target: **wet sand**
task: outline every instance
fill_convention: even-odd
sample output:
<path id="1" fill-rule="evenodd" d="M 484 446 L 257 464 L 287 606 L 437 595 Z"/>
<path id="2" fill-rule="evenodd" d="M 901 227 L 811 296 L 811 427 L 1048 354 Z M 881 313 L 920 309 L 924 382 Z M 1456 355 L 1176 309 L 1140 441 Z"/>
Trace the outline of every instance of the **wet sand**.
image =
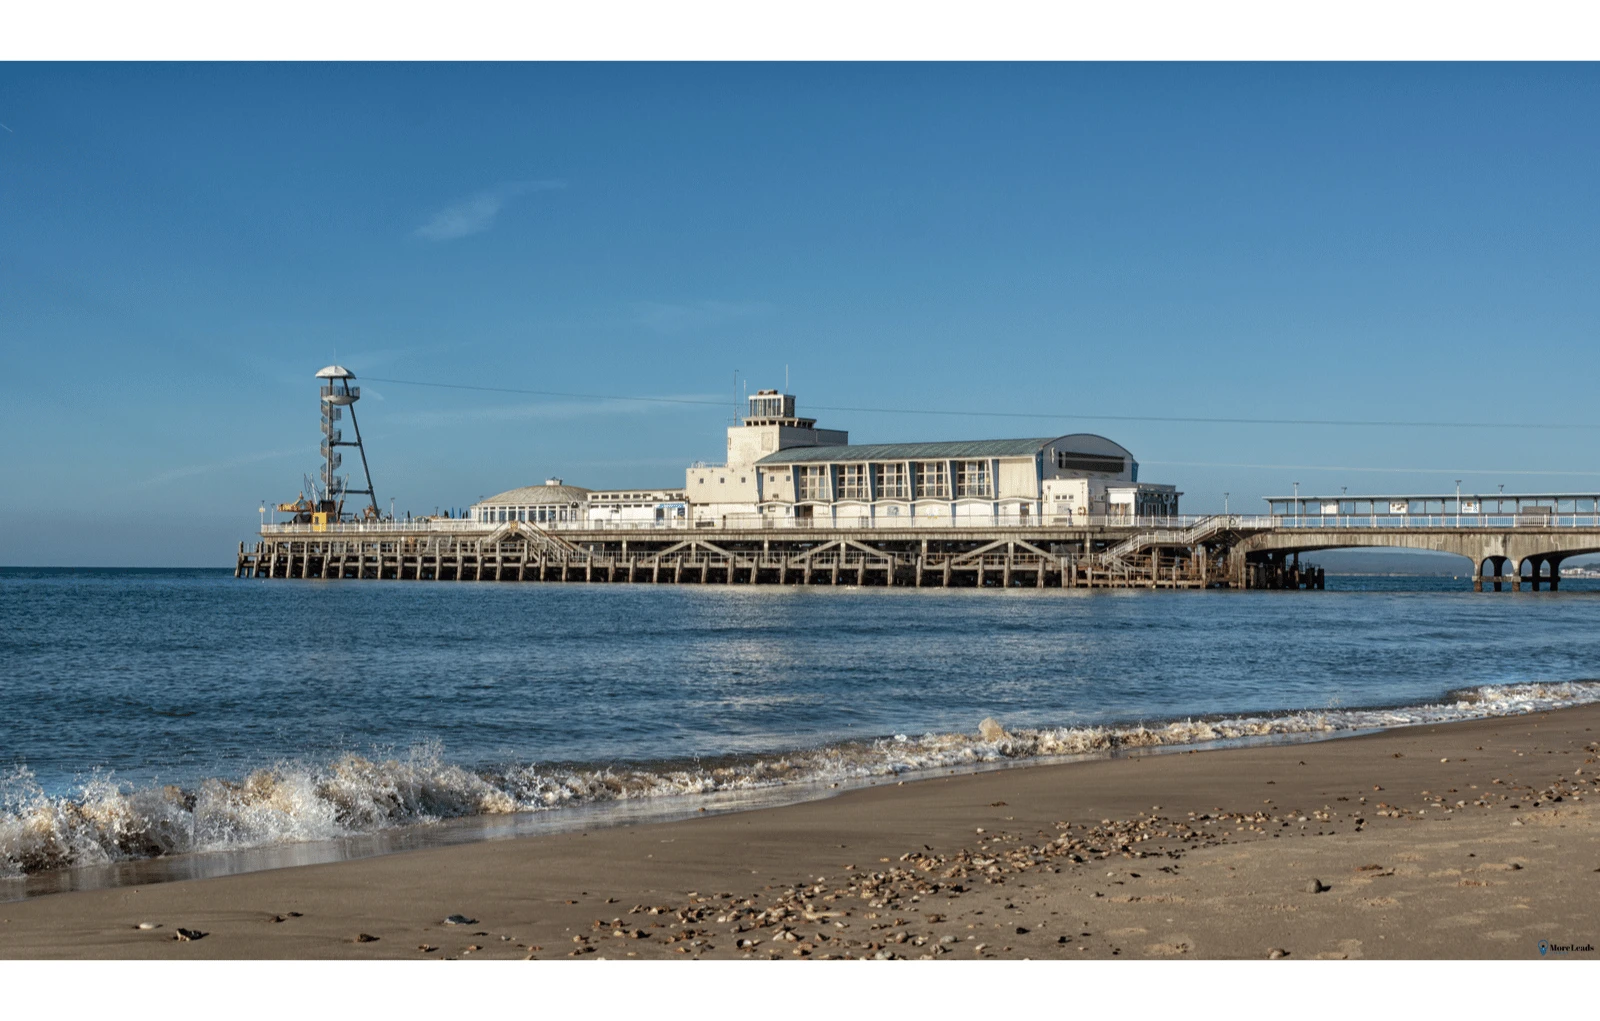
<path id="1" fill-rule="evenodd" d="M 1535 958 L 1539 942 L 1600 946 L 1600 705 L 1523 716 L 1417 727 L 1328 742 L 1132 757 L 881 784 L 830 799 L 729 815 L 429 849 L 360 860 L 156 885 L 56 894 L 0 906 L 0 958 L 492 958 L 883 958 Z"/>

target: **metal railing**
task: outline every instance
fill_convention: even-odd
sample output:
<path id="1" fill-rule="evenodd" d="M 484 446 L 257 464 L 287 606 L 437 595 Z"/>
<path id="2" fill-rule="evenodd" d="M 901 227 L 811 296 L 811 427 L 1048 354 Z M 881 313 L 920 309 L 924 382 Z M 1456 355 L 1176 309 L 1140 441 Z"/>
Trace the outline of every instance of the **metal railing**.
<path id="1" fill-rule="evenodd" d="M 756 515 L 720 515 L 712 519 L 607 520 L 522 523 L 544 532 L 699 532 L 767 530 L 902 530 L 919 529 L 1060 527 L 1081 528 L 1189 528 L 1211 516 L 1128 517 L 1116 515 L 1036 516 L 1032 515 L 976 515 L 940 516 L 909 515 L 858 517 L 812 517 Z M 297 523 L 263 524 L 263 535 L 420 533 L 488 534 L 507 527 L 513 522 L 481 522 L 468 519 L 415 519 L 406 521 L 349 522 L 320 526 Z M 1243 522 L 1251 519 L 1235 515 L 1232 520 Z"/>
<path id="2" fill-rule="evenodd" d="M 1600 529 L 1600 514 L 1545 515 L 1193 515 L 1145 517 L 1110 515 L 962 515 L 958 516 L 878 515 L 867 517 L 725 515 L 710 519 L 574 521 L 525 523 L 552 535 L 577 532 L 714 534 L 725 531 L 889 531 L 1044 528 L 1143 529 L 1153 532 L 1148 544 L 1188 544 L 1223 530 L 1260 531 L 1279 529 L 1400 529 L 1418 530 L 1515 529 Z M 350 522 L 320 526 L 290 523 L 266 524 L 261 529 L 262 536 L 324 534 L 370 535 L 436 533 L 486 536 L 506 527 L 510 522 L 480 522 L 469 519 L 416 519 L 405 521 Z"/>
<path id="3" fill-rule="evenodd" d="M 1322 528 L 1351 529 L 1374 528 L 1463 530 L 1468 529 L 1543 529 L 1600 528 L 1600 514 L 1546 514 L 1509 513 L 1505 514 L 1442 514 L 1422 515 L 1400 514 L 1338 515 L 1270 515 L 1274 528 Z"/>

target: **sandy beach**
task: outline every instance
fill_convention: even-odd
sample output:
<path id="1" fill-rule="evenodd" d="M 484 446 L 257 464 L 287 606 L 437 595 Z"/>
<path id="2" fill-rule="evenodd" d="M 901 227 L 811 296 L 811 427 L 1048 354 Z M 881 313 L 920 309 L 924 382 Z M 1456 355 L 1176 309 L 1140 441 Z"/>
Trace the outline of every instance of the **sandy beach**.
<path id="1" fill-rule="evenodd" d="M 1537 958 L 1541 939 L 1573 959 L 1596 959 L 1582 947 L 1600 942 L 1600 831 L 1592 808 L 1600 793 L 1600 705 L 1544 713 L 1414 728 L 1325 742 L 1128 757 L 882 784 L 819 801 L 726 815 L 413 851 L 360 860 L 146 886 L 56 894 L 0 905 L 0 955 L 9 958 L 475 958 L 1046 959 L 1147 958 Z"/>

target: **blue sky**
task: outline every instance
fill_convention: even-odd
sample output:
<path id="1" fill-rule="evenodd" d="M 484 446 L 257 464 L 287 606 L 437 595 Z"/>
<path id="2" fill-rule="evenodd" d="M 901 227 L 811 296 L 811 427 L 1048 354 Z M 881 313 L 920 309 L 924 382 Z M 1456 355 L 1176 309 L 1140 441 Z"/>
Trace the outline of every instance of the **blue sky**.
<path id="1" fill-rule="evenodd" d="M 1103 432 L 1135 450 L 1147 479 L 1179 484 L 1187 510 L 1260 509 L 1259 496 L 1290 490 L 1450 491 L 1461 468 L 1469 490 L 1600 489 L 1595 429 L 1513 430 L 1506 423 L 1592 423 L 1600 297 L 1600 69 L 1593 65 L 673 65 L 80 65 L 0 64 L 0 536 L 0 564 L 225 564 L 254 527 L 260 499 L 292 499 L 318 457 L 314 371 L 337 358 L 363 377 L 731 401 L 735 368 L 755 387 L 781 385 L 786 364 L 801 405 L 1072 414 L 1486 421 L 1496 429 L 1413 429 L 817 413 L 861 442 Z M 731 407 L 566 400 L 366 382 L 360 414 L 380 498 L 421 513 L 557 474 L 581 486 L 680 485 L 688 461 L 720 458 Z"/>

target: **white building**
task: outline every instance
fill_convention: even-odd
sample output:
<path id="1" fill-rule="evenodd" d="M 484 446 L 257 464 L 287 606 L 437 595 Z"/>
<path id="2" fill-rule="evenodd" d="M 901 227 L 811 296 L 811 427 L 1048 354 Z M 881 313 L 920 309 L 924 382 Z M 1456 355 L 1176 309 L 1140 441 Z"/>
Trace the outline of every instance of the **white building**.
<path id="1" fill-rule="evenodd" d="M 727 461 L 721 465 L 696 464 L 687 470 L 685 489 L 628 489 L 593 491 L 548 478 L 544 485 L 514 489 L 479 502 L 470 509 L 471 520 L 491 524 L 520 521 L 556 528 L 749 527 L 941 527 L 1119 522 L 1176 516 L 1180 494 L 1172 486 L 1139 482 L 1138 464 L 1129 450 L 1102 436 L 1081 433 L 1047 438 L 852 445 L 846 431 L 817 428 L 815 420 L 795 416 L 795 397 L 763 390 L 750 398 L 750 415 L 727 431 Z"/>
<path id="2" fill-rule="evenodd" d="M 631 527 L 642 523 L 671 524 L 682 524 L 687 516 L 687 500 L 683 490 L 644 489 L 589 491 L 585 520 L 602 527 L 615 522 Z"/>
<path id="3" fill-rule="evenodd" d="M 1031 439 L 852 445 L 844 431 L 816 429 L 814 420 L 795 417 L 794 396 L 764 390 L 750 398 L 751 413 L 740 426 L 728 428 L 728 460 L 724 465 L 690 467 L 685 483 L 691 518 L 697 526 L 774 525 L 869 527 L 889 524 L 922 525 L 1066 524 L 1177 515 L 1179 493 L 1171 486 L 1138 482 L 1138 465 L 1130 451 L 1104 437 L 1087 433 Z"/>
<path id="4" fill-rule="evenodd" d="M 581 487 L 565 485 L 561 478 L 549 478 L 543 485 L 522 487 L 501 493 L 473 505 L 469 512 L 470 519 L 477 522 L 498 524 L 510 521 L 524 521 L 543 525 L 552 524 L 577 523 L 584 520 L 590 491 Z"/>

